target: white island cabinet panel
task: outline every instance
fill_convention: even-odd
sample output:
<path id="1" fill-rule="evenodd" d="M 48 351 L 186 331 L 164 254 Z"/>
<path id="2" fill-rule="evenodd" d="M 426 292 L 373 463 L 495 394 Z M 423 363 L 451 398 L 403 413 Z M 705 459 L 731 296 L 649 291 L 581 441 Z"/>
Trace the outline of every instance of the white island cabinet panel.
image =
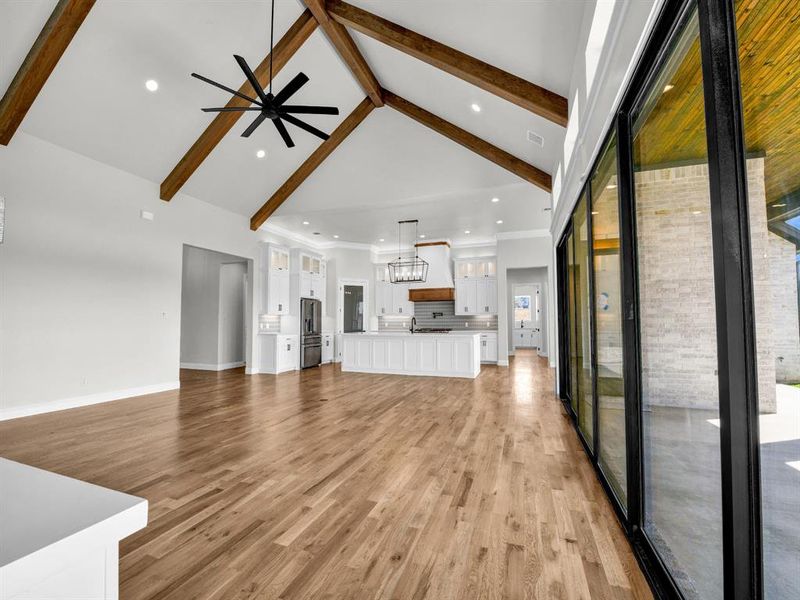
<path id="1" fill-rule="evenodd" d="M 48 599 L 114 600 L 118 598 L 118 541 L 147 525 L 147 500 L 4 459 L 0 460 L 0 600 Z"/>
<path id="2" fill-rule="evenodd" d="M 342 361 L 342 370 L 345 371 L 474 378 L 480 373 L 481 349 L 480 334 L 476 333 L 425 334 L 394 333 L 355 333 L 343 335 L 344 339 Z"/>

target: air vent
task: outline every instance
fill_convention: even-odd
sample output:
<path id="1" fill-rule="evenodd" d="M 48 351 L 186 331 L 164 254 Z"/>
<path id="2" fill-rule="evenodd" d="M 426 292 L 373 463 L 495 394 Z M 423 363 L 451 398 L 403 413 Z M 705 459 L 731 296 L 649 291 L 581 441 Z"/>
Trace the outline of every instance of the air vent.
<path id="1" fill-rule="evenodd" d="M 527 133 L 527 137 L 528 141 L 541 147 L 543 147 L 544 143 L 544 138 L 540 135 L 528 129 Z"/>

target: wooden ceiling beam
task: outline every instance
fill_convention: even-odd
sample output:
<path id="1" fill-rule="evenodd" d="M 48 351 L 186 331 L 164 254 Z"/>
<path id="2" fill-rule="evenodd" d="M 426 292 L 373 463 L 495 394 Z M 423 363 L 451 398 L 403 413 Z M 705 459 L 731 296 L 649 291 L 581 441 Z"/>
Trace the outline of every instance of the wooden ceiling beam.
<path id="1" fill-rule="evenodd" d="M 381 88 L 374 74 L 345 27 L 330 18 L 325 5 L 325 0 L 304 0 L 307 7 L 313 14 L 319 24 L 343 60 L 348 66 L 364 91 L 370 98 L 376 107 L 382 107 L 384 103 L 381 96 Z"/>
<path id="2" fill-rule="evenodd" d="M 7 146 L 66 49 L 95 3 L 95 0 L 60 0 L 48 19 L 0 102 L 0 144 Z"/>
<path id="3" fill-rule="evenodd" d="M 160 189 L 161 200 L 170 201 L 241 117 L 245 113 L 239 112 L 221 112 L 217 115 L 161 184 Z M 316 29 L 317 21 L 309 10 L 305 10 L 275 46 L 273 52 L 273 76 L 277 74 Z M 270 55 L 268 54 L 253 72 L 263 87 L 268 84 Z M 225 107 L 249 107 L 249 102 L 233 95 Z M 238 90 L 245 95 L 253 96 L 255 91 L 249 82 L 245 81 Z"/>
<path id="4" fill-rule="evenodd" d="M 552 192 L 552 180 L 551 175 L 441 118 L 385 89 L 383 93 L 384 100 L 387 105 L 450 139 L 513 173 L 548 192 Z"/>
<path id="5" fill-rule="evenodd" d="M 320 144 L 317 148 L 290 177 L 251 218 L 250 228 L 255 232 L 308 177 L 370 113 L 376 107 L 373 101 L 368 95 L 332 133 L 328 139 Z"/>
<path id="6" fill-rule="evenodd" d="M 568 104 L 567 99 L 551 91 L 408 29 L 369 12 L 338 0 L 327 0 L 327 12 L 333 20 L 449 73 L 536 114 L 565 127 L 568 119 Z"/>

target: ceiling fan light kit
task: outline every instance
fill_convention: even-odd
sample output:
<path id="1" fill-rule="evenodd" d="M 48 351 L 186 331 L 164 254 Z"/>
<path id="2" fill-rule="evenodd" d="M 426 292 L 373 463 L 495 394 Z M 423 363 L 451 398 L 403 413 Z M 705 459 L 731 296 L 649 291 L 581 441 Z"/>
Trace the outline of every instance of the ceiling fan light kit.
<path id="1" fill-rule="evenodd" d="M 236 61 L 258 97 L 258 99 L 243 94 L 238 91 L 193 72 L 191 76 L 230 93 L 254 105 L 245 107 L 228 106 L 224 107 L 202 108 L 202 112 L 260 112 L 253 121 L 240 136 L 247 138 L 267 119 L 271 120 L 287 147 L 291 148 L 295 145 L 286 128 L 285 121 L 324 140 L 329 138 L 328 134 L 293 116 L 295 114 L 339 115 L 338 107 L 309 105 L 285 105 L 284 103 L 309 81 L 309 77 L 300 71 L 278 94 L 272 94 L 273 60 L 274 0 L 272 0 L 270 26 L 270 67 L 268 91 L 262 87 L 246 60 L 242 56 L 234 55 Z"/>

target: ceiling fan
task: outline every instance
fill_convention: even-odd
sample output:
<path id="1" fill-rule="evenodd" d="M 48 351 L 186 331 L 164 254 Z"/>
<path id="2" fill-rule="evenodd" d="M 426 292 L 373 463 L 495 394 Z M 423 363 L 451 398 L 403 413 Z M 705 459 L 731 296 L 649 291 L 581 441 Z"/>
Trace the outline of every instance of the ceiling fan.
<path id="1" fill-rule="evenodd" d="M 196 73 L 192 73 L 191 76 L 224 90 L 257 106 L 235 107 L 201 108 L 203 112 L 256 112 L 260 113 L 241 135 L 248 138 L 265 120 L 270 119 L 286 144 L 290 148 L 295 145 L 286 128 L 283 120 L 325 140 L 329 138 L 328 134 L 293 116 L 295 114 L 310 114 L 339 115 L 338 107 L 299 105 L 289 105 L 283 104 L 304 85 L 309 81 L 309 77 L 300 71 L 278 94 L 272 94 L 272 70 L 274 11 L 274 0 L 272 0 L 270 27 L 270 65 L 269 92 L 262 88 L 255 75 L 243 57 L 236 55 L 234 57 L 258 96 L 257 100 Z"/>

